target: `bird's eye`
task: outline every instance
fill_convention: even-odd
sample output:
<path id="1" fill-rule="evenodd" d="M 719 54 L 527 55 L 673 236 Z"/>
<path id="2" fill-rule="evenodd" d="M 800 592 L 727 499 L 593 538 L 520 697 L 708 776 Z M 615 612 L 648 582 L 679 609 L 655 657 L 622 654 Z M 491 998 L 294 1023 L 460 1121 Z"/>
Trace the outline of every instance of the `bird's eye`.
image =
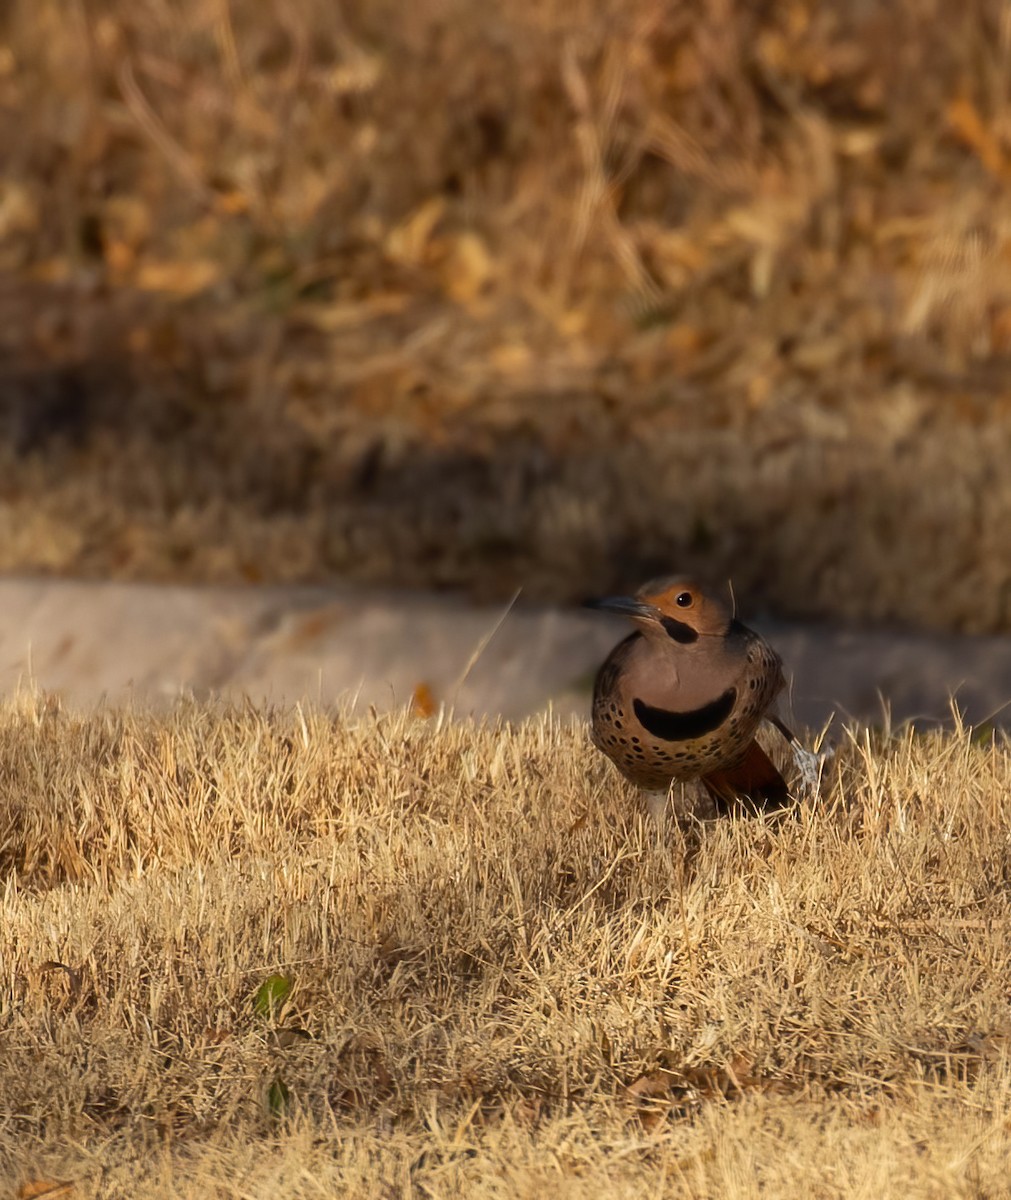
<path id="1" fill-rule="evenodd" d="M 687 591 L 685 591 L 676 595 L 675 602 L 680 608 L 687 608 L 691 606 L 693 602 L 693 597 L 691 593 Z"/>

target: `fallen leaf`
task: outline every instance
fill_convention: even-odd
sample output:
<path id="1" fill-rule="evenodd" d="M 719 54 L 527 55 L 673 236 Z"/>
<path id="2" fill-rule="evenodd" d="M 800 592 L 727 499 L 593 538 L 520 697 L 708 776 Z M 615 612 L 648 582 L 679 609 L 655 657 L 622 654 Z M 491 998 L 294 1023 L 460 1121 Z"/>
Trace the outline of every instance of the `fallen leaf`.
<path id="1" fill-rule="evenodd" d="M 241 215 L 250 211 L 250 205 L 249 198 L 241 191 L 234 189 L 229 191 L 218 193 L 215 198 L 215 206 L 218 211 L 226 215 Z"/>
<path id="2" fill-rule="evenodd" d="M 395 315 L 405 310 L 412 299 L 406 292 L 382 292 L 349 302 L 328 304 L 303 302 L 294 306 L 291 311 L 292 318 L 324 333 L 331 333 L 367 324 L 384 316 Z"/>
<path id="3" fill-rule="evenodd" d="M 76 1186 L 73 1182 L 42 1178 L 38 1178 L 27 1182 L 21 1186 L 16 1194 L 17 1200 L 54 1200 L 58 1197 L 65 1197 L 70 1195 L 76 1190 Z"/>
<path id="4" fill-rule="evenodd" d="M 202 1034 L 202 1039 L 205 1045 L 209 1047 L 222 1045 L 231 1041 L 234 1037 L 234 1031 L 226 1028 L 221 1028 L 207 1027 Z"/>
<path id="5" fill-rule="evenodd" d="M 493 347 L 489 354 L 489 361 L 495 369 L 504 374 L 514 374 L 526 370 L 533 360 L 532 353 L 526 344 L 519 342 L 505 342 Z"/>
<path id="6" fill-rule="evenodd" d="M 659 1068 L 642 1075 L 624 1089 L 625 1098 L 636 1103 L 663 1098 L 669 1099 L 673 1089 L 685 1086 L 684 1076 L 680 1073 L 664 1068 Z"/>
<path id="7" fill-rule="evenodd" d="M 642 1075 L 624 1089 L 624 1099 L 633 1106 L 637 1118 L 645 1130 L 652 1132 L 674 1115 L 686 1115 L 687 1108 L 697 1103 L 697 1098 L 691 1095 L 680 1073 L 664 1068 L 658 1068 Z"/>
<path id="8" fill-rule="evenodd" d="M 697 1091 L 701 1098 L 712 1099 L 717 1098 L 736 1099 L 747 1089 L 761 1090 L 761 1080 L 751 1074 L 753 1062 L 747 1055 L 739 1055 L 722 1067 L 712 1066 L 688 1069 L 684 1073 L 685 1081 Z"/>
<path id="9" fill-rule="evenodd" d="M 33 234 L 39 226 L 41 218 L 37 201 L 32 191 L 26 186 L 7 179 L 0 189 L 0 240 L 7 240 L 15 237 Z"/>
<path id="10" fill-rule="evenodd" d="M 337 95 L 364 94 L 374 89 L 380 80 L 383 69 L 383 60 L 376 54 L 370 54 L 360 49 L 356 49 L 353 55 L 331 70 L 327 78 L 328 85 Z"/>
<path id="11" fill-rule="evenodd" d="M 441 196 L 435 196 L 422 204 L 401 223 L 392 229 L 385 239 L 385 250 L 391 260 L 407 265 L 419 265 L 424 261 L 432 235 L 445 210 L 446 200 Z"/>
<path id="12" fill-rule="evenodd" d="M 754 1059 L 749 1055 L 741 1052 L 721 1067 L 713 1065 L 680 1069 L 660 1067 L 645 1073 L 623 1089 L 624 1099 L 634 1106 L 638 1118 L 645 1128 L 651 1130 L 672 1115 L 683 1116 L 703 1100 L 737 1100 L 747 1091 L 772 1092 L 797 1091 L 800 1085 L 754 1073 Z"/>
<path id="13" fill-rule="evenodd" d="M 194 295 L 206 289 L 220 277 L 220 265 L 210 260 L 171 262 L 149 261 L 139 268 L 135 276 L 136 286 L 143 290 L 162 292 L 184 297 Z"/>
<path id="14" fill-rule="evenodd" d="M 429 718 L 437 711 L 438 705 L 432 690 L 426 682 L 420 682 L 415 686 L 412 696 L 412 710 L 414 715 L 424 718 Z"/>
<path id="15" fill-rule="evenodd" d="M 1001 179 L 1007 172 L 1007 165 L 1000 144 L 985 123 L 979 111 L 968 97 L 962 97 L 955 100 L 949 105 L 947 113 L 949 123 L 955 135 L 975 153 L 985 168 L 992 174 Z"/>
<path id="16" fill-rule="evenodd" d="M 669 328 L 665 335 L 665 344 L 680 362 L 692 361 L 705 347 L 708 339 L 706 332 L 698 326 L 687 323 L 678 323 Z"/>
<path id="17" fill-rule="evenodd" d="M 134 268 L 137 255 L 134 247 L 122 240 L 114 238 L 107 238 L 104 245 L 104 257 L 106 264 L 111 271 L 118 275 L 125 275 Z"/>
<path id="18" fill-rule="evenodd" d="M 484 241 L 475 233 L 468 230 L 452 240 L 443 268 L 443 275 L 447 293 L 456 302 L 466 307 L 477 301 L 492 277 L 494 266 L 492 258 Z"/>

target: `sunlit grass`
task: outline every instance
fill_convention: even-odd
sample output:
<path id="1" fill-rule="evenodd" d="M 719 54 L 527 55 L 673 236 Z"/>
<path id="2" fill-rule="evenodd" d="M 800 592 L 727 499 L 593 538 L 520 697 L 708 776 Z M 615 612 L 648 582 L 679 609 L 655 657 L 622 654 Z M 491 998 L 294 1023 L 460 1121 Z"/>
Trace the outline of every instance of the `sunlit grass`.
<path id="1" fill-rule="evenodd" d="M 576 725 L 456 726 L 397 715 L 353 721 L 320 711 L 184 706 L 167 718 L 118 709 L 77 718 L 44 699 L 25 698 L 0 713 L 0 862 L 5 880 L 0 937 L 4 1087 L 0 1095 L 0 1170 L 12 1180 L 69 1179 L 86 1195 L 278 1195 L 449 1193 L 504 1196 L 631 1194 L 909 1196 L 973 1195 L 1003 1187 L 1011 1114 L 1004 1049 L 1011 929 L 1005 895 L 1011 855 L 1003 810 L 1011 769 L 1004 740 L 981 744 L 965 732 L 846 738 L 817 801 L 780 818 L 654 823 Z"/>

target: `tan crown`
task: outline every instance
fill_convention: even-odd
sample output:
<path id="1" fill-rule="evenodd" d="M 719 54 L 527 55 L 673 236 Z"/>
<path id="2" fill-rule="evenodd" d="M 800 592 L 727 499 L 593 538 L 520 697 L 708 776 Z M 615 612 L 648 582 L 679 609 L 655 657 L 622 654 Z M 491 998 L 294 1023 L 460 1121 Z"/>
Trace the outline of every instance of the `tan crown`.
<path id="1" fill-rule="evenodd" d="M 667 577 L 647 583 L 637 594 L 637 598 L 653 606 L 664 616 L 672 618 L 689 626 L 703 636 L 720 636 L 725 635 L 734 616 L 730 604 L 692 580 L 680 577 Z"/>

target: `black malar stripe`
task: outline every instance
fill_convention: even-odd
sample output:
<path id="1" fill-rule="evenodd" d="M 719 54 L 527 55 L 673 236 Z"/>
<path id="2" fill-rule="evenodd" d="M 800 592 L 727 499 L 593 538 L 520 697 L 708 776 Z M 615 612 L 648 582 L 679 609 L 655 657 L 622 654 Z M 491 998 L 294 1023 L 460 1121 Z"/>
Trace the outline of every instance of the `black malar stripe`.
<path id="1" fill-rule="evenodd" d="M 644 729 L 653 736 L 665 741 L 681 741 L 699 738 L 717 729 L 726 721 L 734 707 L 737 695 L 737 688 L 730 688 L 714 701 L 700 708 L 684 712 L 676 712 L 650 706 L 638 699 L 633 700 L 634 712 Z"/>

